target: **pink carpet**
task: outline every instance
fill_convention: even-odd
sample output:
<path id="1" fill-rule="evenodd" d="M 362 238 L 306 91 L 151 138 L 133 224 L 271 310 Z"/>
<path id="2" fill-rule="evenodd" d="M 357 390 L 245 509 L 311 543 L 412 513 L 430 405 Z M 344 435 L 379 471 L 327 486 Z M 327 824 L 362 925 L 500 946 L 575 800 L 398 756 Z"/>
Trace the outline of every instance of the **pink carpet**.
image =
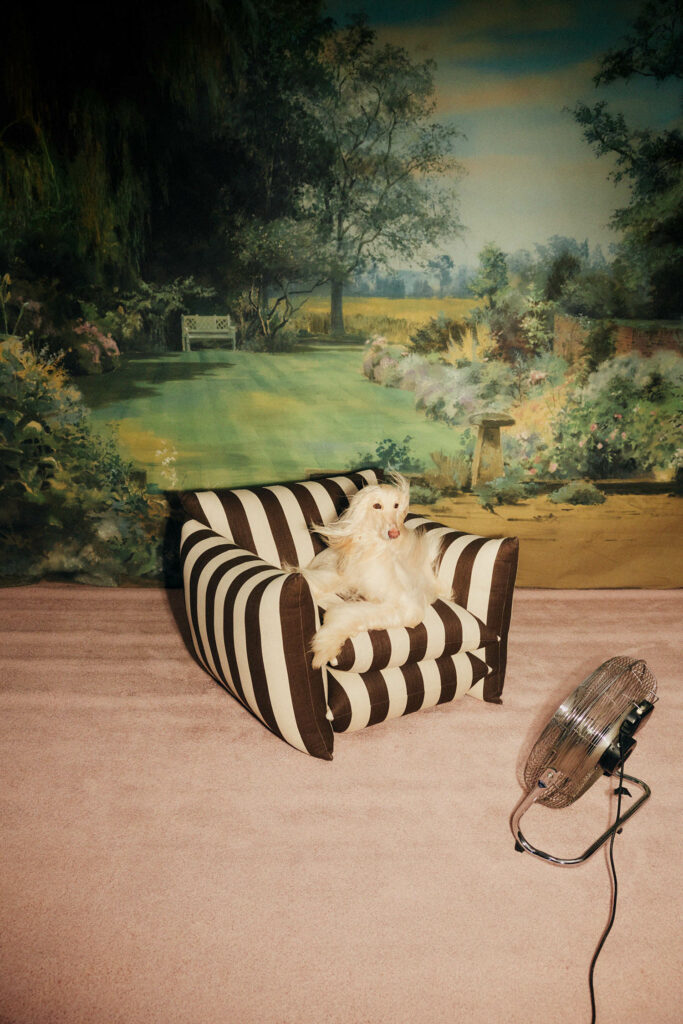
<path id="1" fill-rule="evenodd" d="M 677 1024 L 681 1019 L 681 905 L 678 857 L 681 833 L 680 591 L 518 591 L 513 611 L 508 678 L 502 707 L 470 699 L 337 738 L 334 762 L 317 761 L 284 745 L 235 703 L 192 660 L 181 633 L 180 592 L 53 586 L 0 590 L 2 892 L 0 896 L 0 1021 L 4 1024 L 249 1024 L 588 1024 L 588 964 L 610 913 L 610 885 L 605 850 L 579 868 L 559 868 L 515 852 L 508 819 L 522 793 L 518 777 L 524 755 L 559 702 L 601 662 L 618 653 L 643 657 L 659 680 L 660 702 L 641 731 L 627 770 L 650 783 L 654 795 L 626 826 L 614 845 L 620 892 L 616 923 L 598 962 L 595 978 L 599 1024 Z M 523 820 L 526 836 L 560 855 L 576 855 L 608 823 L 611 784 L 605 778 L 565 812 L 536 808 Z"/>

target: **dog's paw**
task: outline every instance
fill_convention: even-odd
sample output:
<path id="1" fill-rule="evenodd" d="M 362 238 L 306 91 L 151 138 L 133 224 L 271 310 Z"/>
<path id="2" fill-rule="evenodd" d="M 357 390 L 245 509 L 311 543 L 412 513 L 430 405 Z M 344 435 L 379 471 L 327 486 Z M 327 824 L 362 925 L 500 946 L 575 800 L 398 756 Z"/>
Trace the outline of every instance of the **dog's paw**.
<path id="1" fill-rule="evenodd" d="M 327 664 L 334 664 L 343 644 L 336 638 L 324 633 L 323 631 L 319 631 L 314 638 L 311 647 L 313 653 L 312 666 L 314 669 L 318 669 Z"/>

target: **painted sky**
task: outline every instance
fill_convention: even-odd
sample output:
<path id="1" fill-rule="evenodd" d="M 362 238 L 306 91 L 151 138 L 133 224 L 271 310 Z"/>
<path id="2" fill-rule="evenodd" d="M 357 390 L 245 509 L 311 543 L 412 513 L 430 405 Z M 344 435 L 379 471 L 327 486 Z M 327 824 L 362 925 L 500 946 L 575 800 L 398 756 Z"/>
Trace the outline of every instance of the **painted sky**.
<path id="1" fill-rule="evenodd" d="M 622 43 L 641 4 L 628 0 L 366 0 L 328 0 L 327 11 L 341 25 L 348 15 L 363 8 L 382 39 L 404 47 L 416 59 L 433 58 L 436 62 L 437 116 L 464 133 L 455 152 L 466 173 L 458 188 L 461 220 L 465 229 L 462 238 L 442 247 L 459 263 L 476 264 L 477 254 L 486 242 L 494 242 L 507 252 L 529 248 L 559 234 L 601 245 L 606 255 L 617 236 L 608 228 L 612 211 L 628 202 L 628 189 L 607 179 L 611 165 L 607 156 L 597 159 L 568 110 L 578 102 L 608 101 L 610 111 L 623 113 L 631 126 L 658 128 L 680 124 L 681 106 L 680 87 L 637 80 L 596 89 L 592 82 L 602 54 Z"/>

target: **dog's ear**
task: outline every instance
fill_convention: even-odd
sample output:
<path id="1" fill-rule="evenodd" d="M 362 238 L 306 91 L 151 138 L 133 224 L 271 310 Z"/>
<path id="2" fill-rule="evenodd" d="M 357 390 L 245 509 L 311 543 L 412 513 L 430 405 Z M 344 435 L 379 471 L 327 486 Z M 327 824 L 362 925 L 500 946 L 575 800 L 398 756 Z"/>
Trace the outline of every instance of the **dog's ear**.
<path id="1" fill-rule="evenodd" d="M 353 546 L 353 538 L 351 534 L 335 535 L 333 534 L 328 537 L 328 546 L 332 549 L 337 552 L 339 556 L 343 558 Z"/>

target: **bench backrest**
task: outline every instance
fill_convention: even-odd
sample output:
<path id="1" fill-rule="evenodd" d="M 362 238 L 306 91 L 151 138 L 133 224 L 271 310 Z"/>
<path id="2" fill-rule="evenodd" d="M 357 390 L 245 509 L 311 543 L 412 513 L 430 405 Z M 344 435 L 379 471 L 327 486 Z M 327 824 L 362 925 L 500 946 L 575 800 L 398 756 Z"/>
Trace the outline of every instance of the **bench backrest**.
<path id="1" fill-rule="evenodd" d="M 232 331 L 233 327 L 230 315 L 226 314 L 220 314 L 218 315 L 183 315 L 182 319 L 183 329 L 185 332 Z"/>

